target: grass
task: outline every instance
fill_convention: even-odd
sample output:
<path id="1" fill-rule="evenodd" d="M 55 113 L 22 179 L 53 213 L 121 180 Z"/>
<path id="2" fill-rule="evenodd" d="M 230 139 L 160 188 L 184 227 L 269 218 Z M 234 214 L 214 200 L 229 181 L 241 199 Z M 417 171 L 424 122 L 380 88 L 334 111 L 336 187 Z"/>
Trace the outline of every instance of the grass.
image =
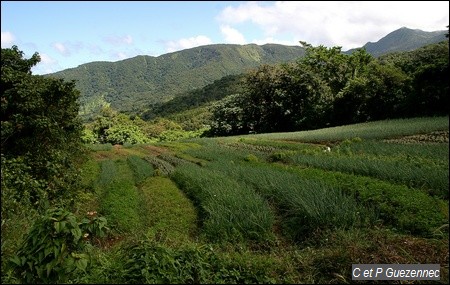
<path id="1" fill-rule="evenodd" d="M 107 150 L 92 150 L 91 157 L 82 167 L 81 185 L 85 191 L 74 198 L 80 214 L 95 210 L 108 219 L 108 225 L 112 230 L 107 237 L 88 246 L 91 263 L 83 274 L 71 279 L 69 283 L 97 284 L 114 283 L 209 283 L 232 284 L 263 283 L 290 284 L 309 283 L 351 283 L 351 264 L 441 264 L 441 283 L 448 284 L 448 216 L 448 180 L 448 143 L 405 144 L 382 141 L 386 138 L 398 138 L 402 136 L 448 129 L 448 117 L 383 121 L 304 132 L 269 134 L 220 138 L 200 138 L 177 142 L 121 147 L 115 146 Z M 32 221 L 23 212 L 2 224 L 2 258 L 10 256 L 23 231 Z M 2 283 L 17 283 L 7 268 L 7 262 L 2 259 Z M 324 145 L 331 146 L 331 153 L 322 152 Z M 410 283 L 424 283 L 420 281 L 406 281 Z"/>
<path id="2" fill-rule="evenodd" d="M 284 140 L 291 140 L 307 142 L 328 142 L 339 141 L 347 139 L 351 139 L 357 137 L 364 139 L 380 139 L 395 138 L 403 136 L 426 133 L 434 131 L 449 130 L 449 116 L 444 117 L 427 117 L 421 118 L 399 119 L 369 122 L 350 125 L 326 128 L 316 130 L 295 132 L 258 134 L 243 136 L 245 138 L 267 139 Z"/>
<path id="3" fill-rule="evenodd" d="M 173 245 L 186 243 L 197 234 L 197 215 L 196 210 L 189 199 L 185 196 L 169 178 L 163 177 L 150 177 L 145 180 L 140 189 L 142 193 L 146 210 L 144 214 L 147 218 L 147 231 L 146 236 L 153 239 Z"/>
<path id="4" fill-rule="evenodd" d="M 129 166 L 132 170 L 134 176 L 135 184 L 138 184 L 142 182 L 148 177 L 153 176 L 154 172 L 154 170 L 151 164 L 139 157 L 135 155 L 131 155 L 127 157 L 127 162 Z"/>
<path id="5" fill-rule="evenodd" d="M 424 164 L 407 162 L 403 162 L 396 160 L 388 160 L 376 158 L 369 158 L 362 156 L 341 156 L 307 155 L 297 154 L 288 159 L 297 165 L 303 165 L 307 167 L 312 167 L 329 170 L 372 177 L 397 183 L 406 185 L 409 187 L 423 189 L 432 195 L 448 200 L 448 180 L 449 176 L 448 168 Z"/>
<path id="6" fill-rule="evenodd" d="M 105 215 L 111 225 L 115 226 L 118 231 L 130 233 L 142 231 L 141 222 L 141 217 L 138 210 L 139 204 L 139 197 L 137 189 L 134 184 L 134 175 L 133 173 L 124 160 L 118 160 L 116 161 L 104 161 L 102 164 L 102 172 L 100 176 L 100 180 L 102 187 L 102 196 L 100 200 L 100 205 L 101 213 Z"/>
<path id="7" fill-rule="evenodd" d="M 264 242 L 271 237 L 271 231 L 274 220 L 274 216 L 265 200 L 244 184 L 239 183 L 218 172 L 203 169 L 195 165 L 187 164 L 178 167 L 171 177 L 184 192 L 193 200 L 195 205 L 199 207 L 202 224 L 202 232 L 208 240 L 216 242 L 227 241 L 238 241 L 249 240 L 259 242 Z"/>
<path id="8" fill-rule="evenodd" d="M 285 234 L 294 241 L 302 241 L 316 231 L 325 229 L 348 228 L 371 225 L 375 218 L 371 211 L 357 204 L 351 196 L 346 196 L 339 188 L 325 184 L 318 180 L 313 180 L 269 165 L 258 163 L 250 163 L 231 166 L 223 163 L 216 163 L 213 168 L 249 185 L 274 205 L 282 217 L 281 223 Z"/>
<path id="9" fill-rule="evenodd" d="M 317 169 L 305 168 L 307 169 L 294 168 L 293 170 L 301 176 L 310 179 L 321 181 L 331 186 L 341 190 L 349 195 L 353 196 L 362 203 L 373 206 L 378 213 L 378 217 L 387 225 L 391 225 L 405 233 L 433 237 L 437 230 L 447 223 L 448 225 L 448 201 L 445 201 L 431 197 L 424 192 L 408 188 L 404 185 L 397 185 L 377 179 L 356 175 Z"/>

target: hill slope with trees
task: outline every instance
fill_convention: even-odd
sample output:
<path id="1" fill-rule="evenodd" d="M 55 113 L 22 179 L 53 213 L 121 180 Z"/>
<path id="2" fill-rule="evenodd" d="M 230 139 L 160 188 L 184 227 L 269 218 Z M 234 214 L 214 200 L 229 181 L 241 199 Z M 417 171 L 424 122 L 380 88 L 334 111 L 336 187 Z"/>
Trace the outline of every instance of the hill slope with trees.
<path id="1" fill-rule="evenodd" d="M 76 88 L 81 92 L 80 103 L 80 115 L 85 120 L 92 120 L 95 115 L 99 113 L 102 107 L 110 106 L 116 110 L 130 114 L 139 114 L 146 112 L 149 117 L 155 116 L 149 114 L 154 105 L 158 105 L 186 93 L 205 86 L 225 76 L 241 74 L 265 64 L 277 64 L 285 62 L 292 62 L 304 56 L 305 50 L 300 46 L 287 46 L 275 44 L 268 44 L 260 46 L 253 44 L 243 45 L 221 44 L 213 44 L 184 50 L 166 54 L 156 57 L 143 55 L 115 62 L 94 62 L 81 65 L 77 67 L 46 75 L 53 77 L 76 81 Z M 429 32 L 402 28 L 391 33 L 375 43 L 368 43 L 364 46 L 369 54 L 377 57 L 386 53 L 411 50 L 444 39 L 445 31 Z M 347 55 L 355 50 L 346 51 Z"/>
<path id="2" fill-rule="evenodd" d="M 260 46 L 254 44 L 242 45 L 219 44 L 199 47 L 162 55 L 157 57 L 147 56 L 140 56 L 116 62 L 95 62 L 82 65 L 78 67 L 55 73 L 48 76 L 70 80 L 76 80 L 78 88 L 82 95 L 80 102 L 82 107 L 80 112 L 83 117 L 89 118 L 91 114 L 96 113 L 104 106 L 110 105 L 117 110 L 132 113 L 139 113 L 145 110 L 150 104 L 164 102 L 176 96 L 181 93 L 203 87 L 225 76 L 243 73 L 262 64 L 271 64 L 292 61 L 305 54 L 303 48 L 296 46 L 287 46 L 271 44 Z"/>

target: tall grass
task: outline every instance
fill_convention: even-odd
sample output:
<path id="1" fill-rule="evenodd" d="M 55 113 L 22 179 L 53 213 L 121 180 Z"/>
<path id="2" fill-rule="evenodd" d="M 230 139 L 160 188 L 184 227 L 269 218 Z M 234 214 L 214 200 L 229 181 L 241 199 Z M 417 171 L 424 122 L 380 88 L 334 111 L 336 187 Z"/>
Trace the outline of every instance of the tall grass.
<path id="1" fill-rule="evenodd" d="M 95 151 L 108 151 L 112 149 L 112 145 L 111 143 L 107 143 L 105 144 L 86 144 L 86 145 L 90 150 Z"/>
<path id="2" fill-rule="evenodd" d="M 316 130 L 282 133 L 273 133 L 249 135 L 242 136 L 246 138 L 272 139 L 295 140 L 309 142 L 338 141 L 358 137 L 366 139 L 373 139 L 394 138 L 402 136 L 411 135 L 449 129 L 449 116 L 443 117 L 429 117 L 419 118 L 399 119 L 376 121 L 350 125 L 326 128 Z"/>
<path id="3" fill-rule="evenodd" d="M 117 171 L 116 166 L 113 160 L 103 160 L 101 163 L 101 170 L 98 182 L 101 186 L 106 185 L 112 183 Z"/>
<path id="4" fill-rule="evenodd" d="M 349 156 L 301 155 L 293 155 L 290 159 L 294 164 L 336 171 L 373 177 L 412 187 L 424 189 L 431 195 L 446 199 L 448 199 L 449 175 L 448 169 L 441 167 L 432 165 L 412 163 L 406 163 L 398 160 L 368 159 L 367 157 Z"/>
<path id="5" fill-rule="evenodd" d="M 171 178 L 180 186 L 200 209 L 200 217 L 202 220 L 202 231 L 207 238 L 212 241 L 239 241 L 247 239 L 262 242 L 271 237 L 271 231 L 274 221 L 274 216 L 265 200 L 258 195 L 250 188 L 217 172 L 203 169 L 195 165 L 186 164 L 177 167 Z"/>
<path id="6" fill-rule="evenodd" d="M 434 144 L 404 144 L 390 143 L 381 141 L 369 140 L 356 143 L 350 143 L 345 146 L 352 154 L 358 154 L 371 155 L 388 159 L 394 158 L 403 160 L 406 162 L 415 162 L 427 164 L 433 164 L 441 166 L 448 167 L 449 163 L 449 145 L 444 143 Z"/>
<path id="7" fill-rule="evenodd" d="M 185 195 L 169 178 L 163 177 L 150 177 L 142 184 L 141 189 L 143 197 L 143 203 L 145 210 L 142 214 L 147 217 L 147 227 L 148 225 L 147 237 L 152 237 L 157 240 L 172 244 L 180 244 L 188 242 L 190 237 L 196 234 L 196 230 L 197 217 L 196 210 L 189 199 Z"/>
<path id="8" fill-rule="evenodd" d="M 150 163 L 135 155 L 132 155 L 127 157 L 127 162 L 129 166 L 132 170 L 134 175 L 136 185 L 137 184 L 138 184 L 145 180 L 148 177 L 153 176 L 154 172 L 154 170 L 151 164 Z"/>
<path id="9" fill-rule="evenodd" d="M 133 173 L 124 160 L 118 160 L 115 162 L 109 160 L 102 162 L 102 172 L 100 176 L 100 181 L 103 188 L 102 191 L 103 192 L 100 203 L 101 212 L 107 217 L 109 223 L 115 226 L 117 230 L 130 233 L 134 232 L 138 232 L 142 230 L 141 224 L 141 220 L 138 209 L 139 205 L 139 197 L 137 189 L 134 184 L 134 178 Z"/>
<path id="10" fill-rule="evenodd" d="M 370 205 L 376 209 L 378 216 L 385 224 L 390 225 L 404 232 L 418 235 L 429 236 L 433 236 L 438 228 L 448 223 L 448 201 L 444 201 L 431 197 L 424 192 L 408 188 L 404 185 L 399 185 L 393 184 L 373 178 L 356 175 L 310 168 L 301 169 L 299 168 L 294 168 L 294 172 L 304 178 L 320 181 L 327 184 L 331 187 L 338 189 L 350 196 L 355 197 L 360 203 Z M 285 171 L 290 169 L 283 167 Z"/>
<path id="11" fill-rule="evenodd" d="M 375 217 L 371 211 L 356 203 L 353 198 L 344 194 L 341 190 L 327 185 L 318 181 L 300 177 L 297 175 L 271 166 L 258 163 L 244 164 L 239 164 L 231 167 L 225 163 L 217 163 L 211 166 L 216 170 L 226 174 L 237 180 L 250 185 L 269 201 L 275 204 L 282 217 L 282 224 L 286 235 L 297 241 L 302 240 L 318 230 L 357 227 L 373 222 Z"/>
<path id="12" fill-rule="evenodd" d="M 155 156 L 151 155 L 150 156 L 146 156 L 144 159 L 150 163 L 154 168 L 156 168 L 155 174 L 160 175 L 167 176 L 171 174 L 175 169 L 173 165 L 166 161 Z"/>

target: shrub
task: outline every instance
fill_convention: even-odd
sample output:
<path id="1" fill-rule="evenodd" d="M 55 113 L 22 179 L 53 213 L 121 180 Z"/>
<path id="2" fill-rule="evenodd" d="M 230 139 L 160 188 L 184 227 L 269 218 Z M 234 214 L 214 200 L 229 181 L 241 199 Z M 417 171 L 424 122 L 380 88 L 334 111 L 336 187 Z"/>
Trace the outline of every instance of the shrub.
<path id="1" fill-rule="evenodd" d="M 103 236 L 106 229 L 106 219 L 102 218 L 84 219 L 81 223 L 77 222 L 76 217 L 72 213 L 60 208 L 51 208 L 42 216 L 37 220 L 25 238 L 16 255 L 11 259 L 11 263 L 17 276 L 22 282 L 33 283 L 46 283 L 65 282 L 76 273 L 85 271 L 89 262 L 89 255 L 84 251 L 85 247 L 85 239 L 92 235 L 96 235 Z"/>

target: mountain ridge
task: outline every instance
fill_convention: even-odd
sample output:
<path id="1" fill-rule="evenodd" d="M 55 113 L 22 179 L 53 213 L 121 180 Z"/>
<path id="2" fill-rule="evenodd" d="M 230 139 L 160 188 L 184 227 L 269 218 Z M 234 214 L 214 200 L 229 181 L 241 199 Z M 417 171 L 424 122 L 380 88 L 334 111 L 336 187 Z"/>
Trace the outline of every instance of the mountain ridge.
<path id="1" fill-rule="evenodd" d="M 109 105 L 120 111 L 137 114 L 145 112 L 150 105 L 167 101 L 189 91 L 204 87 L 225 76 L 241 74 L 264 64 L 275 64 L 294 61 L 303 56 L 305 52 L 304 47 L 273 44 L 258 45 L 254 44 L 239 45 L 235 44 L 211 44 L 168 53 L 157 56 L 141 55 L 115 62 L 102 61 L 86 63 L 73 68 L 46 75 L 76 81 L 76 86 L 81 91 L 80 106 L 80 116 L 89 119 L 103 107 Z M 410 50 L 445 39 L 446 30 L 431 32 L 410 29 L 403 27 L 390 33 L 376 42 L 368 42 L 363 47 L 371 54 L 376 57 L 391 52 Z M 350 53 L 357 49 L 352 49 L 343 53 Z"/>

